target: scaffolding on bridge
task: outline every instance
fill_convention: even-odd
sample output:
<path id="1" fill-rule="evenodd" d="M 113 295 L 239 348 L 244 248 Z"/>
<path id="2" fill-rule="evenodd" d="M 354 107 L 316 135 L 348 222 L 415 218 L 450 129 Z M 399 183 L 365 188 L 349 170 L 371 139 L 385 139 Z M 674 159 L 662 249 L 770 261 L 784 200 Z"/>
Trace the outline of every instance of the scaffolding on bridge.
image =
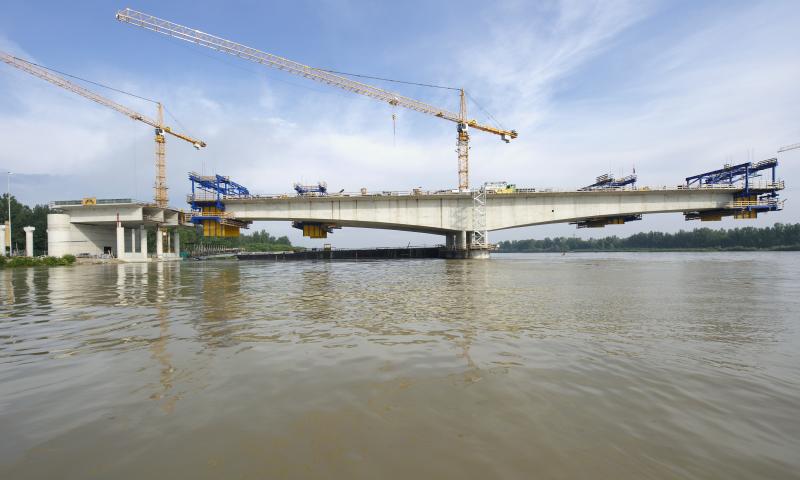
<path id="1" fill-rule="evenodd" d="M 730 187 L 740 189 L 734 195 L 733 201 L 723 208 L 707 211 L 684 212 L 686 220 L 717 221 L 726 216 L 732 216 L 737 219 L 756 219 L 759 213 L 782 210 L 784 201 L 780 200 L 778 191 L 784 189 L 784 182 L 776 179 L 776 171 L 778 164 L 777 158 L 770 158 L 756 162 L 749 162 L 735 165 L 727 164 L 720 169 L 691 176 L 686 178 L 685 188 L 703 188 Z"/>
<path id="2" fill-rule="evenodd" d="M 224 200 L 228 198 L 241 198 L 250 196 L 249 190 L 242 185 L 232 181 L 227 176 L 215 175 L 204 176 L 192 171 L 188 175 L 191 183 L 191 193 L 188 199 L 192 211 L 187 214 L 185 220 L 195 225 L 202 225 L 204 237 L 238 237 L 242 228 L 248 228 L 251 222 L 239 220 L 234 217 L 225 210 Z"/>
<path id="3" fill-rule="evenodd" d="M 596 177 L 595 183 L 579 189 L 581 191 L 601 190 L 623 188 L 629 185 L 634 186 L 638 176 L 635 173 L 621 178 L 615 178 L 613 174 L 608 173 Z"/>

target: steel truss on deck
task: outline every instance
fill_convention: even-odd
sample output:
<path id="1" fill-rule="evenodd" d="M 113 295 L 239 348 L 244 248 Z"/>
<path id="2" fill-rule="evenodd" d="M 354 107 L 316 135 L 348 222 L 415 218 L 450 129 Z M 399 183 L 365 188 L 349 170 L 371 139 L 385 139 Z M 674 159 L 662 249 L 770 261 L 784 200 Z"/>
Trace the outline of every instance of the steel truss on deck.
<path id="1" fill-rule="evenodd" d="M 637 178 L 636 174 L 629 175 L 621 178 L 615 178 L 614 175 L 609 173 L 598 176 L 594 184 L 578 189 L 581 191 L 600 190 L 622 188 L 629 185 L 635 185 Z"/>
<path id="2" fill-rule="evenodd" d="M 734 194 L 733 201 L 724 208 L 712 211 L 696 212 L 685 212 L 686 220 L 718 220 L 723 216 L 734 215 L 735 218 L 756 218 L 758 212 L 765 212 L 783 210 L 783 201 L 779 200 L 778 191 L 784 188 L 783 182 L 776 179 L 777 158 L 770 158 L 756 162 L 749 162 L 735 165 L 725 164 L 723 168 L 687 177 L 685 188 L 737 187 L 742 189 Z M 754 181 L 768 174 L 767 181 Z"/>
<path id="3" fill-rule="evenodd" d="M 239 198 L 251 196 L 249 190 L 242 185 L 232 181 L 228 176 L 214 175 L 205 176 L 191 171 L 189 177 L 191 184 L 191 194 L 189 200 L 192 212 L 187 219 L 196 225 L 208 220 L 224 225 L 246 229 L 250 222 L 246 222 L 233 218 L 225 212 L 225 206 L 223 200 L 227 198 Z"/>

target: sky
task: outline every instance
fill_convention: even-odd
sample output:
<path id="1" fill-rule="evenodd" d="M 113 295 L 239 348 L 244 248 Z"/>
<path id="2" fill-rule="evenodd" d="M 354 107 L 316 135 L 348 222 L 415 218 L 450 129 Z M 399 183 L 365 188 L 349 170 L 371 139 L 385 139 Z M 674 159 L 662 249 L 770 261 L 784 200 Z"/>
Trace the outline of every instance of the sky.
<path id="1" fill-rule="evenodd" d="M 568 189 L 589 185 L 600 173 L 628 174 L 635 168 L 641 186 L 678 185 L 687 176 L 734 163 L 773 157 L 781 146 L 800 142 L 800 1 L 596 1 L 586 0 L 518 1 L 254 1 L 79 1 L 73 2 L 0 0 L 0 50 L 55 69 L 165 103 L 172 129 L 204 140 L 209 146 L 199 152 L 181 140 L 167 139 L 167 166 L 171 205 L 186 208 L 187 171 L 228 175 L 255 193 L 290 193 L 294 182 L 326 181 L 333 191 L 439 189 L 457 187 L 456 130 L 451 122 L 403 109 L 115 21 L 116 10 L 131 8 L 319 68 L 467 89 L 470 117 L 519 131 L 519 138 L 506 145 L 493 135 L 472 131 L 469 169 L 471 185 L 500 180 L 527 187 Z M 150 127 L 0 63 L 0 172 L 11 171 L 11 192 L 27 204 L 86 197 L 152 199 L 154 144 Z M 626 236 L 640 231 L 768 225 L 800 221 L 794 202 L 800 180 L 800 150 L 779 154 L 779 176 L 786 181 L 786 209 L 756 219 L 708 223 L 686 222 L 680 214 L 651 215 L 626 225 L 580 230 L 566 224 L 529 227 L 490 233 L 490 241 L 555 236 Z M 437 244 L 439 236 L 345 227 L 324 240 L 336 247 Z M 459 98 L 454 91 L 368 80 L 376 86 L 455 111 Z M 307 239 L 285 222 L 257 222 L 252 228 L 289 236 L 296 245 L 319 246 L 323 241 Z M 153 103 L 89 85 L 84 85 L 149 116 L 156 115 Z"/>

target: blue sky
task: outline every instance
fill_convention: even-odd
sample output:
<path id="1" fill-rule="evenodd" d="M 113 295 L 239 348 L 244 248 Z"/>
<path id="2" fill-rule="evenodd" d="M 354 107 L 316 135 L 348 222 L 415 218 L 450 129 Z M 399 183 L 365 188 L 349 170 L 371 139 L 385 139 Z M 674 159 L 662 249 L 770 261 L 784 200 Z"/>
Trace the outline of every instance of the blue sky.
<path id="1" fill-rule="evenodd" d="M 0 20 L 0 48 L 32 61 L 163 101 L 176 120 L 167 116 L 173 127 L 205 140 L 209 146 L 200 153 L 176 140 L 168 143 L 168 177 L 173 205 L 181 206 L 189 169 L 227 174 L 259 193 L 288 192 L 294 181 L 326 180 L 332 189 L 406 190 L 418 186 L 428 189 L 452 188 L 456 183 L 455 130 L 453 124 L 414 112 L 397 110 L 397 136 L 393 138 L 390 106 L 117 22 L 113 13 L 126 6 L 314 66 L 392 78 L 463 87 L 505 126 L 519 130 L 520 139 L 507 146 L 491 135 L 472 134 L 471 183 L 499 180 L 542 188 L 570 188 L 585 185 L 602 172 L 627 173 L 635 166 L 642 185 L 677 185 L 685 176 L 731 163 L 771 157 L 781 145 L 800 142 L 800 61 L 800 2 L 556 1 L 528 2 L 372 2 L 332 1 L 312 2 L 133 2 L 82 1 L 65 8 L 64 2 L 5 2 Z M 14 171 L 13 191 L 28 204 L 84 196 L 152 198 L 153 144 L 149 128 L 9 67 L 0 64 L 0 169 Z M 566 225 L 527 228 L 491 234 L 491 240 L 565 235 L 626 235 L 640 230 L 694 228 L 679 215 L 654 215 L 628 225 L 578 232 Z M 781 155 L 781 175 L 787 182 L 787 210 L 752 221 L 726 221 L 702 226 L 738 226 L 800 221 L 792 201 L 800 175 L 800 150 Z M 344 228 L 329 239 L 336 246 L 436 243 L 439 237 Z M 458 98 L 449 91 L 375 83 L 380 87 L 456 110 Z M 315 245 L 283 223 L 257 225 L 306 245 Z M 152 115 L 151 104 L 105 91 L 113 99 Z M 480 121 L 488 118 L 473 104 L 469 108 Z"/>

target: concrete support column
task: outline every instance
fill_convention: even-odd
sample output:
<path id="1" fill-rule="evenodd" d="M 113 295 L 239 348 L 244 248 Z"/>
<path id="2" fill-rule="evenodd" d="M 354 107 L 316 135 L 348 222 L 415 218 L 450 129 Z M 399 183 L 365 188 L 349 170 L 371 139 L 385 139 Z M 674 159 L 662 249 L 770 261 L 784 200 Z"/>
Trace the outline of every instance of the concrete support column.
<path id="1" fill-rule="evenodd" d="M 455 235 L 451 233 L 447 233 L 446 235 L 445 233 L 446 241 L 446 248 L 449 250 L 454 248 L 455 239 Z"/>
<path id="2" fill-rule="evenodd" d="M 131 234 L 131 252 L 129 253 L 136 253 L 136 230 L 137 229 L 133 228 L 130 230 Z"/>
<path id="3" fill-rule="evenodd" d="M 116 257 L 119 259 L 123 258 L 125 254 L 125 235 L 124 228 L 122 227 L 120 222 L 117 222 L 116 233 Z"/>
<path id="4" fill-rule="evenodd" d="M 157 228 L 156 233 L 156 254 L 157 258 L 162 258 L 163 254 L 163 235 L 164 231 L 160 228 Z"/>
<path id="5" fill-rule="evenodd" d="M 25 235 L 26 243 L 25 241 L 26 256 L 33 257 L 34 252 L 33 251 L 33 232 L 35 231 L 35 227 L 31 226 L 27 226 L 22 229 L 25 231 Z"/>
<path id="6" fill-rule="evenodd" d="M 173 233 L 173 245 L 176 256 L 180 257 L 180 237 L 178 229 L 176 228 Z"/>
<path id="7" fill-rule="evenodd" d="M 466 248 L 470 248 L 474 242 L 474 232 L 472 231 L 467 231 L 466 234 L 466 243 L 465 241 Z"/>
<path id="8" fill-rule="evenodd" d="M 466 231 L 461 231 L 456 234 L 456 249 L 466 249 Z"/>
<path id="9" fill-rule="evenodd" d="M 140 229 L 140 252 L 144 259 L 147 259 L 147 233 L 145 229 L 144 225 L 141 225 L 139 231 Z"/>
<path id="10" fill-rule="evenodd" d="M 0 225 L 0 255 L 5 256 L 5 250 L 6 246 L 5 235 L 6 226 L 4 225 Z"/>

